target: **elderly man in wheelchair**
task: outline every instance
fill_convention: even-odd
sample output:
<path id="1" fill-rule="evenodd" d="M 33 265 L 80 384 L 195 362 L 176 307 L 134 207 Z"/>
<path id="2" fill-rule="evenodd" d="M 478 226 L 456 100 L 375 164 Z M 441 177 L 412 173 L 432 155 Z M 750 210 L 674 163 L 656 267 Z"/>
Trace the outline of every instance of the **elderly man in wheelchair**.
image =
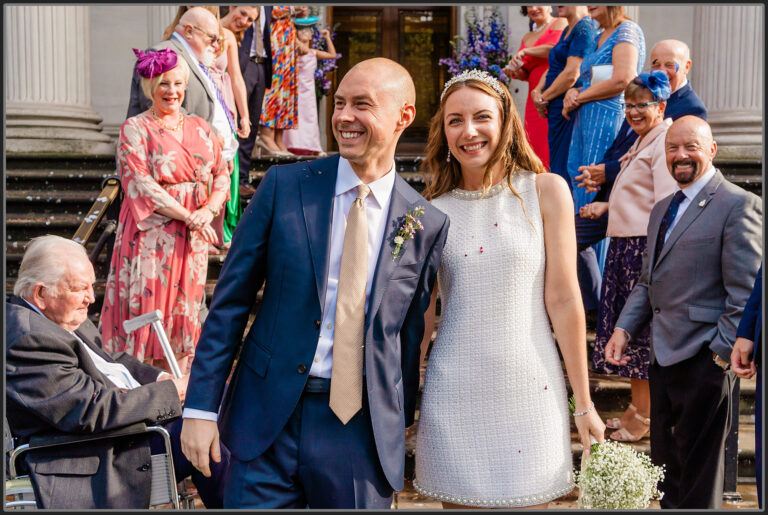
<path id="1" fill-rule="evenodd" d="M 102 350 L 98 330 L 87 318 L 88 305 L 93 302 L 94 271 L 83 246 L 55 235 L 32 239 L 23 258 L 14 291 L 6 300 L 6 418 L 16 444 L 30 444 L 18 463 L 11 463 L 11 471 L 22 467 L 29 474 L 37 506 L 41 508 L 72 509 L 107 508 L 145 508 L 149 506 L 153 475 L 175 476 L 176 482 L 190 475 L 206 508 L 222 508 L 221 482 L 229 464 L 229 451 L 221 445 L 220 461 L 214 462 L 208 477 L 197 471 L 182 454 L 179 442 L 182 406 L 189 376 L 177 378 L 123 353 L 109 354 Z M 164 466 L 154 458 L 164 454 L 173 456 Z"/>

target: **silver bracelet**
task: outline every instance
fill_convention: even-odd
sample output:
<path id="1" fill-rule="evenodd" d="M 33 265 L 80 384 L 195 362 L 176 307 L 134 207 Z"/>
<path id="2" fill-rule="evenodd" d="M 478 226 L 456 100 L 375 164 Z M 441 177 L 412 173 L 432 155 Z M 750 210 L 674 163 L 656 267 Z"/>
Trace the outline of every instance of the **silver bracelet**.
<path id="1" fill-rule="evenodd" d="M 587 409 L 583 411 L 579 412 L 574 412 L 573 415 L 574 417 L 581 416 L 585 415 L 593 411 L 594 407 L 594 403 L 592 400 L 590 407 Z"/>

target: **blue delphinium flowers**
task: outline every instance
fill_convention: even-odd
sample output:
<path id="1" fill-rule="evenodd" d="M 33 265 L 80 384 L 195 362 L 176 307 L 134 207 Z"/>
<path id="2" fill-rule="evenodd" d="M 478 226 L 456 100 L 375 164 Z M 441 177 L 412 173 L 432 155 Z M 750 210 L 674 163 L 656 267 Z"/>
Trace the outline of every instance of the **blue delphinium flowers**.
<path id="1" fill-rule="evenodd" d="M 507 31 L 506 26 L 497 7 L 492 7 L 481 20 L 477 19 L 476 11 L 473 7 L 466 12 L 465 19 L 467 26 L 466 38 L 457 35 L 451 43 L 454 50 L 454 57 L 440 59 L 439 64 L 447 66 L 451 76 L 456 75 L 467 69 L 478 69 L 486 71 L 505 84 L 509 84 L 509 78 L 502 72 L 502 68 L 507 65 L 512 56 L 507 47 Z"/>

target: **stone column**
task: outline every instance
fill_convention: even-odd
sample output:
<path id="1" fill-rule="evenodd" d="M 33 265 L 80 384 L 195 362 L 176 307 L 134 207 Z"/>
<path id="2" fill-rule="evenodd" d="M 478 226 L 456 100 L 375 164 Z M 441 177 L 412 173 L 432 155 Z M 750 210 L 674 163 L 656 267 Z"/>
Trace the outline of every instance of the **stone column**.
<path id="1" fill-rule="evenodd" d="M 152 5 L 147 7 L 147 16 L 148 38 L 147 47 L 151 46 L 163 40 L 162 36 L 164 31 L 173 20 L 178 10 L 179 5 Z"/>
<path id="2" fill-rule="evenodd" d="M 708 119 L 719 147 L 718 152 L 719 157 L 760 157 L 762 153 L 763 75 L 763 6 L 713 5 L 694 6 L 694 23 L 692 55 L 692 85 L 708 109 Z"/>
<path id="3" fill-rule="evenodd" d="M 114 146 L 100 128 L 101 118 L 91 106 L 90 31 L 89 6 L 18 5 L 7 7 L 5 47 L 7 51 L 5 82 L 6 88 L 6 148 L 9 155 L 61 156 L 98 155 L 114 155 Z"/>

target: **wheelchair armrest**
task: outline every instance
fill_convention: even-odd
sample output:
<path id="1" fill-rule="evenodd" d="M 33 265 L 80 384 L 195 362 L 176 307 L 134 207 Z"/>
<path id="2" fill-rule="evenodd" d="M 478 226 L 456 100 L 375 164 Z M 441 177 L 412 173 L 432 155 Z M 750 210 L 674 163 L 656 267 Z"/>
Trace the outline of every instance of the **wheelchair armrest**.
<path id="1" fill-rule="evenodd" d="M 30 437 L 28 451 L 56 446 L 69 444 L 84 443 L 90 441 L 109 439 L 145 433 L 149 432 L 145 423 L 139 422 L 122 428 L 91 434 L 70 434 L 50 436 L 34 436 Z"/>
<path id="2" fill-rule="evenodd" d="M 30 438 L 28 443 L 17 447 L 11 451 L 9 458 L 9 470 L 11 479 L 15 479 L 17 469 L 16 464 L 19 457 L 30 451 L 59 446 L 73 444 L 86 443 L 90 441 L 96 441 L 134 435 L 154 433 L 158 433 L 162 438 L 168 455 L 171 455 L 171 443 L 169 434 L 163 426 L 148 426 L 141 421 L 118 429 L 88 435 L 76 434 L 72 435 L 68 434 L 51 436 L 34 436 Z M 173 467 L 172 462 L 169 466 L 173 478 Z"/>

